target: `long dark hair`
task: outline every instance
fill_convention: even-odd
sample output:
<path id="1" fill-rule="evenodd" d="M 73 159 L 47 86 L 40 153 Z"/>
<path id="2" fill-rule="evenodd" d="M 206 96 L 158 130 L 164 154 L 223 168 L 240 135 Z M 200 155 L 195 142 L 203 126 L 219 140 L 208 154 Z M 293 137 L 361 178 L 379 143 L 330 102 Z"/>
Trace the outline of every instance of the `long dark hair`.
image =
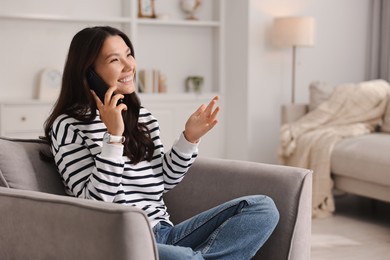
<path id="1" fill-rule="evenodd" d="M 92 68 L 98 56 L 107 37 L 112 36 L 120 36 L 131 50 L 131 54 L 134 58 L 134 48 L 129 38 L 121 31 L 112 27 L 106 26 L 99 26 L 84 29 L 80 31 L 74 36 L 70 45 L 69 51 L 63 74 L 61 91 L 52 111 L 45 123 L 45 138 L 51 143 L 50 133 L 54 120 L 62 114 L 66 114 L 80 121 L 91 121 L 95 119 L 97 114 L 97 108 L 86 79 L 87 71 Z M 154 144 L 151 138 L 150 133 L 145 124 L 138 122 L 141 105 L 140 101 L 135 92 L 125 95 L 124 102 L 127 105 L 128 109 L 122 112 L 125 128 L 124 136 L 127 138 L 124 144 L 124 153 L 134 164 L 144 160 L 151 161 L 154 149 Z"/>

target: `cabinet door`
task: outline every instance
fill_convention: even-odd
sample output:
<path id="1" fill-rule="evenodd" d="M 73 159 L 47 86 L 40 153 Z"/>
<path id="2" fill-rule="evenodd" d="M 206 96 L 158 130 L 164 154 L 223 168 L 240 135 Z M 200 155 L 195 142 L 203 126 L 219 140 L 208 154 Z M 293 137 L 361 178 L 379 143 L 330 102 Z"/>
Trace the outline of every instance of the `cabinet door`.
<path id="1" fill-rule="evenodd" d="M 14 138 L 37 138 L 44 133 L 43 129 L 43 125 L 48 116 L 52 106 L 49 104 L 4 104 L 0 106 L 0 132 L 1 136 L 9 137 Z"/>

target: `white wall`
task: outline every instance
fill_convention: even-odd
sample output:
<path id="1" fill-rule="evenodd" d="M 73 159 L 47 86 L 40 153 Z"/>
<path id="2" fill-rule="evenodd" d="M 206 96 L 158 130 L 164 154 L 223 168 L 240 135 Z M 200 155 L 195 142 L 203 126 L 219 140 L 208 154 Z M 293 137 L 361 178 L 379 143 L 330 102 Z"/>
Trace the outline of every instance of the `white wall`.
<path id="1" fill-rule="evenodd" d="M 226 80 L 228 112 L 236 108 L 246 121 L 238 120 L 236 116 L 227 117 L 227 157 L 236 158 L 262 162 L 277 163 L 277 148 L 279 140 L 280 116 L 280 109 L 282 104 L 289 103 L 291 88 L 291 49 L 276 49 L 270 42 L 270 30 L 274 17 L 289 15 L 309 15 L 315 17 L 317 25 L 315 46 L 311 48 L 299 48 L 297 53 L 296 88 L 296 103 L 308 102 L 308 85 L 313 81 L 318 80 L 336 84 L 346 82 L 358 82 L 366 79 L 370 15 L 370 8 L 371 0 L 318 0 L 314 1 L 302 0 L 249 0 L 247 1 L 236 1 L 246 5 L 248 12 L 248 17 L 237 16 L 234 20 L 240 25 L 241 31 L 246 26 L 241 24 L 247 22 L 247 36 L 238 31 L 239 36 L 248 38 L 241 38 L 231 32 L 227 32 L 228 46 L 237 46 L 237 48 L 227 48 L 227 52 L 233 49 L 243 55 L 239 60 L 248 60 L 248 67 L 231 69 L 229 64 L 226 69 L 227 79 L 235 71 L 239 71 L 233 81 Z M 237 2 L 228 0 L 227 11 L 233 14 L 237 8 Z M 246 90 L 242 89 L 242 94 L 238 95 L 236 82 L 247 83 Z M 245 12 L 236 12 L 237 15 L 245 15 Z M 247 49 L 242 45 L 248 41 Z M 239 146 L 237 140 L 242 141 Z"/>
<path id="2" fill-rule="evenodd" d="M 277 49 L 271 45 L 269 34 L 273 18 L 277 16 L 290 15 L 307 15 L 314 16 L 317 22 L 317 32 L 316 43 L 313 48 L 300 48 L 297 53 L 296 90 L 296 102 L 308 102 L 308 84 L 315 80 L 326 81 L 330 83 L 355 82 L 364 80 L 366 76 L 367 53 L 369 33 L 369 16 L 371 0 L 226 0 L 226 55 L 225 59 L 226 77 L 225 109 L 226 135 L 226 157 L 231 158 L 273 163 L 277 162 L 276 152 L 279 140 L 280 116 L 281 105 L 289 102 L 291 82 L 291 49 Z M 0 98 L 31 98 L 38 79 L 38 71 L 29 70 L 34 63 L 38 68 L 48 65 L 55 67 L 62 67 L 72 34 L 61 33 L 55 30 L 56 25 L 43 22 L 34 22 L 34 30 L 25 31 L 25 21 L 3 20 L 0 24 L 0 30 L 3 36 L 0 45 L 0 57 L 10 57 L 0 63 L 0 76 L 2 80 L 2 89 L 7 91 L 0 94 Z M 121 2 L 117 0 L 98 10 L 100 12 L 117 13 Z M 25 12 L 12 0 L 2 0 L 3 6 L 7 6 L 16 12 Z M 55 39 L 65 43 L 61 51 L 55 52 L 50 40 L 42 41 L 42 39 Z M 30 49 L 33 45 L 40 42 L 47 47 L 47 51 L 43 53 Z M 19 88 L 12 87 L 16 81 L 24 82 Z M 51 6 L 42 11 L 50 13 Z M 9 77 L 16 72 L 17 77 Z M 74 27 L 73 23 L 65 26 Z M 73 12 L 81 12 L 79 8 Z M 31 7 L 25 6 L 26 11 Z M 80 24 L 80 28 L 86 25 Z"/>
<path id="3" fill-rule="evenodd" d="M 248 46 L 249 42 L 248 27 L 249 19 L 248 0 L 239 0 L 241 1 L 228 0 L 226 7 L 226 29 L 225 36 L 226 40 L 225 45 L 225 73 L 226 77 L 225 82 L 226 84 L 225 89 L 226 95 L 225 110 L 226 144 L 226 151 L 225 155 L 229 158 L 240 159 L 247 159 L 249 154 L 249 145 L 247 137 L 249 117 L 248 108 L 249 78 L 249 50 Z"/>

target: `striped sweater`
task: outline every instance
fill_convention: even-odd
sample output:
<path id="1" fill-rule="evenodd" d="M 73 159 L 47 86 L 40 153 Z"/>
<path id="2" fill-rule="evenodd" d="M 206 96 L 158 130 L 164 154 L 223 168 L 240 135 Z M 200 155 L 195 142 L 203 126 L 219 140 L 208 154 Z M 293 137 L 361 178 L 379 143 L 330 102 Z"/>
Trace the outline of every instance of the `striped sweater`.
<path id="1" fill-rule="evenodd" d="M 197 156 L 197 145 L 188 142 L 182 133 L 170 151 L 165 153 L 160 137 L 160 129 L 157 121 L 146 108 L 141 108 L 138 122 L 144 122 L 150 130 L 155 147 L 152 162 L 142 161 L 137 164 L 132 164 L 129 158 L 123 155 L 123 145 L 108 144 L 103 142 L 103 135 L 107 130 L 99 115 L 91 122 L 82 122 L 66 115 L 61 115 L 54 121 L 51 132 L 52 150 L 56 164 L 68 194 L 76 197 L 123 204 L 134 206 L 143 210 L 147 214 L 151 227 L 161 221 L 165 221 L 172 224 L 163 199 L 163 193 L 169 191 L 179 183 Z"/>

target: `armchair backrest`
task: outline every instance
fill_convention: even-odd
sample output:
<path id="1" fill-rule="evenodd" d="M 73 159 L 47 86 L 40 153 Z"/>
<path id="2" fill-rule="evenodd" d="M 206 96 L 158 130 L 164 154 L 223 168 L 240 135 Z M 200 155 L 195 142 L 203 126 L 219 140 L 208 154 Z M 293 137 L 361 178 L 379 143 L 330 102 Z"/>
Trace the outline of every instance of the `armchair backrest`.
<path id="1" fill-rule="evenodd" d="M 64 185 L 62 183 L 60 176 L 57 171 L 54 162 L 48 162 L 41 159 L 40 152 L 46 154 L 50 154 L 50 148 L 47 142 L 40 140 L 11 139 L 5 138 L 0 138 L 0 186 L 18 189 L 37 191 L 61 195 L 65 195 Z"/>

